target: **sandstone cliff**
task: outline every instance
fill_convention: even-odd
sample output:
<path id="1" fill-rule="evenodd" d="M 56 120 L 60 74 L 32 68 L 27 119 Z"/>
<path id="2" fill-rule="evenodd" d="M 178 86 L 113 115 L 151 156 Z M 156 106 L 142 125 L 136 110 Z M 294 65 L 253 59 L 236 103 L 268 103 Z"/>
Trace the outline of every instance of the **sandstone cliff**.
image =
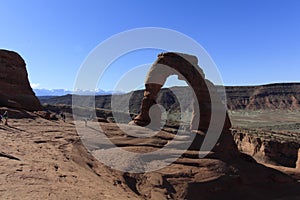
<path id="1" fill-rule="evenodd" d="M 239 150 L 242 152 L 252 156 L 258 161 L 265 163 L 282 166 L 295 168 L 299 163 L 300 161 L 298 157 L 298 153 L 300 146 L 300 140 L 297 134 L 287 133 L 279 133 L 263 131 L 253 130 L 243 130 L 235 129 L 232 131 L 234 138 Z M 298 158 L 298 164 L 296 163 Z"/>
<path id="2" fill-rule="evenodd" d="M 24 61 L 20 55 L 15 52 L 6 50 L 0 50 L 0 107 L 8 107 L 27 110 L 30 111 L 38 110 L 42 110 L 42 107 L 39 101 L 36 97 L 29 83 L 28 79 L 28 75 L 26 69 L 26 65 Z"/>
<path id="3" fill-rule="evenodd" d="M 289 109 L 291 110 L 300 109 L 300 83 L 280 83 L 276 84 L 272 84 L 259 86 L 226 86 L 227 103 L 229 110 L 247 109 L 251 110 L 268 109 Z"/>

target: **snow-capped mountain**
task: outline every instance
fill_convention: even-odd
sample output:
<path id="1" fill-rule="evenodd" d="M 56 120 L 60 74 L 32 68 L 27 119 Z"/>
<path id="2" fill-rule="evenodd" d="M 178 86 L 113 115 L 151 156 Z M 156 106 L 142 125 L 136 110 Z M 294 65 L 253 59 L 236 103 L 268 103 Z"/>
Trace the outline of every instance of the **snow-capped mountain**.
<path id="1" fill-rule="evenodd" d="M 69 94 L 73 94 L 74 92 L 70 90 L 60 89 L 33 89 L 34 93 L 35 91 L 36 96 L 63 96 Z M 98 89 L 94 91 L 85 91 L 75 92 L 78 94 L 87 95 L 91 94 L 100 95 L 119 94 L 123 94 L 125 92 L 115 91 L 106 91 Z"/>

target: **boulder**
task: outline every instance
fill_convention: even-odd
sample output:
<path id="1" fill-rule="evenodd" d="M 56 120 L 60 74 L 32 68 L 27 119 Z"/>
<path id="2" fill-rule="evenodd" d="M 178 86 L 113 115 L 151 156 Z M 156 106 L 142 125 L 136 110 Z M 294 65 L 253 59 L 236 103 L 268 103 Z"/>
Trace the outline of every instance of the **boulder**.
<path id="1" fill-rule="evenodd" d="M 45 119 L 50 120 L 51 113 L 47 111 L 36 111 L 33 113 Z"/>

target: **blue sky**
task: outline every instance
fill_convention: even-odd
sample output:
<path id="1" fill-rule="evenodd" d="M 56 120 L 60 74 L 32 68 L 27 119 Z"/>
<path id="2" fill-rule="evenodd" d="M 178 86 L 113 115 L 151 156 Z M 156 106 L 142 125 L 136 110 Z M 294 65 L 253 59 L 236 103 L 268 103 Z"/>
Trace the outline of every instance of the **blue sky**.
<path id="1" fill-rule="evenodd" d="M 153 0 L 149 1 L 123 0 L 87 0 L 83 1 L 69 0 L 0 0 L 0 48 L 16 51 L 26 60 L 30 81 L 35 87 L 52 89 L 57 88 L 72 89 L 80 66 L 91 51 L 100 43 L 115 34 L 131 29 L 145 27 L 160 27 L 176 30 L 194 39 L 205 48 L 217 65 L 225 85 L 253 85 L 278 82 L 299 82 L 300 66 L 300 1 L 296 0 L 222 0 L 169 1 Z M 153 62 L 156 58 L 157 51 L 145 51 L 127 59 L 122 64 L 116 65 L 116 69 L 111 71 L 111 75 L 119 71 L 118 67 L 131 68 L 129 67 Z M 99 84 L 100 89 L 111 90 L 115 85 L 114 79 Z"/>

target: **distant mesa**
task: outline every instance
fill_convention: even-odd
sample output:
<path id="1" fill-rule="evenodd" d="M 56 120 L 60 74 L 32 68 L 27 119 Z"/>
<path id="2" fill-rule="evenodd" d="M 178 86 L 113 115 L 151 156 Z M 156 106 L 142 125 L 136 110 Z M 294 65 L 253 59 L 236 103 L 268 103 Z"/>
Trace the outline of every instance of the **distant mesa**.
<path id="1" fill-rule="evenodd" d="M 0 50 L 0 107 L 6 107 L 19 109 L 23 109 L 29 111 L 44 110 L 34 93 L 30 85 L 28 78 L 25 61 L 23 59 L 18 53 L 12 51 L 4 50 Z"/>
<path id="2" fill-rule="evenodd" d="M 226 86 L 227 101 L 228 109 L 233 110 L 262 110 L 260 109 L 275 110 L 277 109 L 282 110 L 296 110 L 300 109 L 300 83 L 276 83 L 272 84 L 257 86 Z"/>

